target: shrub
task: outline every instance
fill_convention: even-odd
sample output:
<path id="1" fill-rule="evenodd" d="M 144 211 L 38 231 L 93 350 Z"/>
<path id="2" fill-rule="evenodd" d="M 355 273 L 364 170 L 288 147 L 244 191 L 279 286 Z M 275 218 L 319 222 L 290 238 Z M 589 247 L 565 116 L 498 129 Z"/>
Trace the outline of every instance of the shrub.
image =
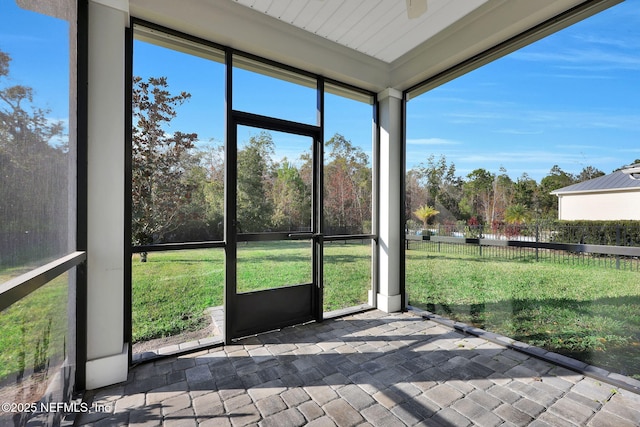
<path id="1" fill-rule="evenodd" d="M 552 227 L 554 231 L 551 241 L 555 242 L 562 243 L 592 244 L 618 246 L 640 246 L 640 221 L 594 221 L 581 220 L 577 221 L 556 221 Z"/>

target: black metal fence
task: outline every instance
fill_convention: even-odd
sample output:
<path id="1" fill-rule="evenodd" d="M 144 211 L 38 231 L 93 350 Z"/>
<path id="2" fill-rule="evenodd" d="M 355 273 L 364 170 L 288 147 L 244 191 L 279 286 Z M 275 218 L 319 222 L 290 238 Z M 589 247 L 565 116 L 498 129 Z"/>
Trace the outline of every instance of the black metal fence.
<path id="1" fill-rule="evenodd" d="M 535 225 L 519 225 L 508 228 L 469 226 L 464 228 L 441 226 L 406 234 L 406 249 L 426 251 L 433 253 L 463 255 L 506 260 L 561 263 L 571 265 L 588 265 L 625 270 L 640 271 L 640 237 L 635 224 L 630 228 L 623 225 L 595 225 L 589 228 L 583 225 L 576 226 L 570 225 L 552 228 Z"/>

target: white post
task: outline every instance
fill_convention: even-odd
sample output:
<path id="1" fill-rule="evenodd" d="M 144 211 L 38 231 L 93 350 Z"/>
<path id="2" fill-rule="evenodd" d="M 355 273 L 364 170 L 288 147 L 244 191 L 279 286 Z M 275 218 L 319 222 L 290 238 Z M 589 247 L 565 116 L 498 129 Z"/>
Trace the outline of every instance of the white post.
<path id="1" fill-rule="evenodd" d="M 380 204 L 379 227 L 379 288 L 377 296 L 377 308 L 386 312 L 393 312 L 402 310 L 402 299 L 400 293 L 400 282 L 405 279 L 400 276 L 400 259 L 402 239 L 401 208 L 401 179 L 403 179 L 402 162 L 402 93 L 397 90 L 389 88 L 378 94 L 380 135 L 380 187 L 379 196 Z"/>
<path id="2" fill-rule="evenodd" d="M 125 381 L 128 373 L 128 344 L 124 342 L 124 179 L 125 163 L 124 154 L 125 74 L 125 29 L 128 24 L 128 0 L 90 0 L 89 5 L 88 89 L 88 180 L 87 317 L 87 344 L 86 389 L 93 389 Z"/>

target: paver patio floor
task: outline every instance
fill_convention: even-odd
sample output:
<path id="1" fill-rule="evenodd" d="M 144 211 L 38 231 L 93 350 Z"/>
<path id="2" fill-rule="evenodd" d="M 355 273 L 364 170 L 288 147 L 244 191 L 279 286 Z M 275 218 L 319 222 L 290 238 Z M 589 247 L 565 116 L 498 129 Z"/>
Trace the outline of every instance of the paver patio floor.
<path id="1" fill-rule="evenodd" d="M 239 340 L 236 344 L 143 364 L 132 369 L 127 382 L 87 393 L 84 400 L 99 411 L 77 415 L 74 425 L 121 426 L 326 426 L 468 426 L 636 426 L 640 425 L 640 396 L 633 393 L 477 337 L 470 336 L 410 312 L 390 314 L 373 310 L 327 321 L 302 325 Z"/>

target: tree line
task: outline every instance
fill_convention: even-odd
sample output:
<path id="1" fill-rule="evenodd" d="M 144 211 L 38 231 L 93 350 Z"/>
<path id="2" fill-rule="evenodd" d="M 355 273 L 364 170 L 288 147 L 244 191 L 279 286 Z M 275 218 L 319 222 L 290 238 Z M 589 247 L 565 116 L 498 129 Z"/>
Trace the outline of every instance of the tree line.
<path id="1" fill-rule="evenodd" d="M 427 160 L 407 172 L 405 213 L 409 228 L 414 229 L 426 226 L 418 224 L 424 221 L 426 207 L 432 208 L 428 217 L 433 221 L 441 223 L 464 221 L 475 225 L 482 224 L 492 225 L 522 223 L 539 220 L 553 220 L 558 218 L 558 201 L 556 196 L 549 193 L 557 189 L 605 175 L 603 171 L 591 166 L 584 167 L 579 174 L 572 174 L 561 169 L 558 165 L 554 165 L 549 172 L 539 183 L 526 173 L 514 180 L 509 177 L 505 168 L 500 168 L 496 173 L 483 168 L 476 169 L 465 176 L 457 176 L 454 162 L 448 162 L 445 156 L 430 155 Z"/>
<path id="2" fill-rule="evenodd" d="M 156 243 L 222 239 L 224 227 L 224 152 L 221 146 L 198 144 L 198 135 L 194 133 L 167 132 L 171 120 L 176 117 L 178 107 L 189 100 L 190 94 L 184 92 L 176 95 L 170 93 L 166 78 L 150 78 L 146 80 L 135 76 L 133 96 L 132 166 L 132 244 L 139 245 Z M 239 144 L 237 155 L 237 223 L 239 232 L 298 231 L 311 231 L 313 163 L 310 146 L 298 159 L 275 159 L 276 143 L 269 132 L 263 131 Z M 372 176 L 368 155 L 341 134 L 334 134 L 325 144 L 324 185 L 324 219 L 325 233 L 371 233 L 371 200 Z"/>

